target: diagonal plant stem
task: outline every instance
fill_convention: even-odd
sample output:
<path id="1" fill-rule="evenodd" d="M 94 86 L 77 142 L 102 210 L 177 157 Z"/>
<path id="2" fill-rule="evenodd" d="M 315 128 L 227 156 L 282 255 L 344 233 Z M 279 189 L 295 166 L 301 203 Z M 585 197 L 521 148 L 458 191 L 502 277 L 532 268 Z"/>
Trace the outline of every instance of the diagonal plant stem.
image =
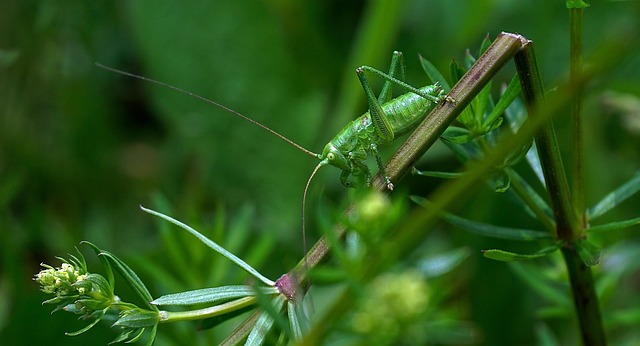
<path id="1" fill-rule="evenodd" d="M 522 45 L 523 36 L 506 33 L 501 33 L 487 50 L 451 90 L 447 96 L 456 102 L 447 101 L 443 102 L 431 112 L 402 145 L 388 162 L 385 168 L 388 175 L 392 181 L 398 181 L 406 174 L 417 160 L 438 140 L 440 136 L 490 80 L 497 71 L 508 62 Z M 303 282 L 309 271 L 318 264 L 328 254 L 330 247 L 326 238 L 322 237 L 309 251 L 306 256 L 306 261 L 302 259 L 290 273 L 299 282 Z M 386 191 L 386 184 L 383 178 L 378 174 L 372 181 L 372 189 L 378 191 Z M 338 224 L 333 231 L 339 239 L 344 235 L 345 227 Z M 344 210 L 347 215 L 352 212 L 353 204 Z"/>

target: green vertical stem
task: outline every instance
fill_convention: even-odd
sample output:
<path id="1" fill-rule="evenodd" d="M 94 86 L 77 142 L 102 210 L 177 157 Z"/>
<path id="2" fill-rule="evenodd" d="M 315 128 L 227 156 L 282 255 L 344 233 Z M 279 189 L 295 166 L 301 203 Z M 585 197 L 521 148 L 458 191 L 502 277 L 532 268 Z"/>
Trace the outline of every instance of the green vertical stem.
<path id="1" fill-rule="evenodd" d="M 583 165 L 584 155 L 583 116 L 583 88 L 577 84 L 577 80 L 582 71 L 583 56 L 582 49 L 582 33 L 584 8 L 569 8 L 570 22 L 570 86 L 577 88 L 572 107 L 573 139 L 573 170 L 572 191 L 574 212 L 578 218 L 581 230 L 586 228 L 586 219 L 584 193 L 584 169 Z"/>
<path id="2" fill-rule="evenodd" d="M 546 188 L 549 193 L 556 223 L 557 235 L 559 239 L 569 242 L 577 237 L 577 225 L 575 215 L 573 211 L 569 187 L 556 138 L 553 122 L 549 121 L 535 136 L 535 140 L 540 157 L 542 169 L 545 177 Z M 536 114 L 538 107 L 544 103 L 545 98 L 543 84 L 539 71 L 532 43 L 530 40 L 527 45 L 514 57 L 527 110 L 530 115 Z"/>
<path id="3" fill-rule="evenodd" d="M 605 345 L 606 342 L 598 300 L 590 268 L 584 264 L 573 246 L 573 241 L 581 237 L 581 228 L 577 219 L 558 146 L 552 121 L 549 121 L 535 136 L 536 143 L 542 167 L 556 222 L 557 237 L 565 243 L 562 253 L 569 273 L 572 293 L 581 331 L 582 339 L 585 345 Z M 544 90 L 532 44 L 530 41 L 514 58 L 521 83 L 523 95 L 528 112 L 531 116 L 537 114 L 537 109 L 544 105 Z"/>

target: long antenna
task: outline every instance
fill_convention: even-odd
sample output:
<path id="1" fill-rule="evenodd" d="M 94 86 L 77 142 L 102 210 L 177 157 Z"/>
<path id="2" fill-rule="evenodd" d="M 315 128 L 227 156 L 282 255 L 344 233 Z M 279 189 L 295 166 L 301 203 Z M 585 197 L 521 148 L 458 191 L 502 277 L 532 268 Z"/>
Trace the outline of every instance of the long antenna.
<path id="1" fill-rule="evenodd" d="M 303 195 L 302 204 L 302 233 L 303 243 L 304 263 L 305 271 L 309 270 L 307 259 L 307 249 L 306 236 L 305 217 L 305 213 L 307 192 L 311 182 L 313 178 L 319 169 L 329 163 L 326 159 L 321 161 L 314 169 L 309 178 L 306 184 Z M 307 273 L 307 278 L 310 278 L 309 273 Z"/>
<path id="2" fill-rule="evenodd" d="M 272 129 L 236 111 L 221 104 L 199 95 L 177 87 L 172 85 L 149 78 L 124 71 L 103 65 L 99 63 L 94 63 L 99 67 L 112 72 L 146 81 L 180 92 L 218 107 L 224 110 L 240 117 L 252 123 L 273 134 L 307 154 L 314 157 L 318 158 L 321 156 L 309 150 L 296 143 Z"/>

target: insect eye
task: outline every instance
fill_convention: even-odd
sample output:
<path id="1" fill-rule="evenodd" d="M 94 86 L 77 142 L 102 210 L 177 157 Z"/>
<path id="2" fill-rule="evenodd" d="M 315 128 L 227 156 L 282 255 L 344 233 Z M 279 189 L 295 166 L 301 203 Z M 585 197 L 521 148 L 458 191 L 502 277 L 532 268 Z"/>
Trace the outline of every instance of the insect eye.
<path id="1" fill-rule="evenodd" d="M 335 155 L 333 153 L 329 153 L 327 156 L 328 161 L 329 160 L 333 160 L 335 159 Z"/>

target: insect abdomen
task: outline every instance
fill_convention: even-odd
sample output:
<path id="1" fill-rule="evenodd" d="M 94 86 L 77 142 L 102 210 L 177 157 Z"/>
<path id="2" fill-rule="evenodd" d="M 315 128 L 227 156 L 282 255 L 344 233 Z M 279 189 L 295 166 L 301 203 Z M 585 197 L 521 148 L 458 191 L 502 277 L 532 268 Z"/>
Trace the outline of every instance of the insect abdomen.
<path id="1" fill-rule="evenodd" d="M 390 124 L 395 136 L 399 136 L 415 128 L 418 124 L 436 104 L 432 101 L 425 98 L 414 93 L 409 92 L 391 100 L 381 106 Z M 429 85 L 419 89 L 423 92 L 437 97 L 440 89 L 433 85 Z"/>

